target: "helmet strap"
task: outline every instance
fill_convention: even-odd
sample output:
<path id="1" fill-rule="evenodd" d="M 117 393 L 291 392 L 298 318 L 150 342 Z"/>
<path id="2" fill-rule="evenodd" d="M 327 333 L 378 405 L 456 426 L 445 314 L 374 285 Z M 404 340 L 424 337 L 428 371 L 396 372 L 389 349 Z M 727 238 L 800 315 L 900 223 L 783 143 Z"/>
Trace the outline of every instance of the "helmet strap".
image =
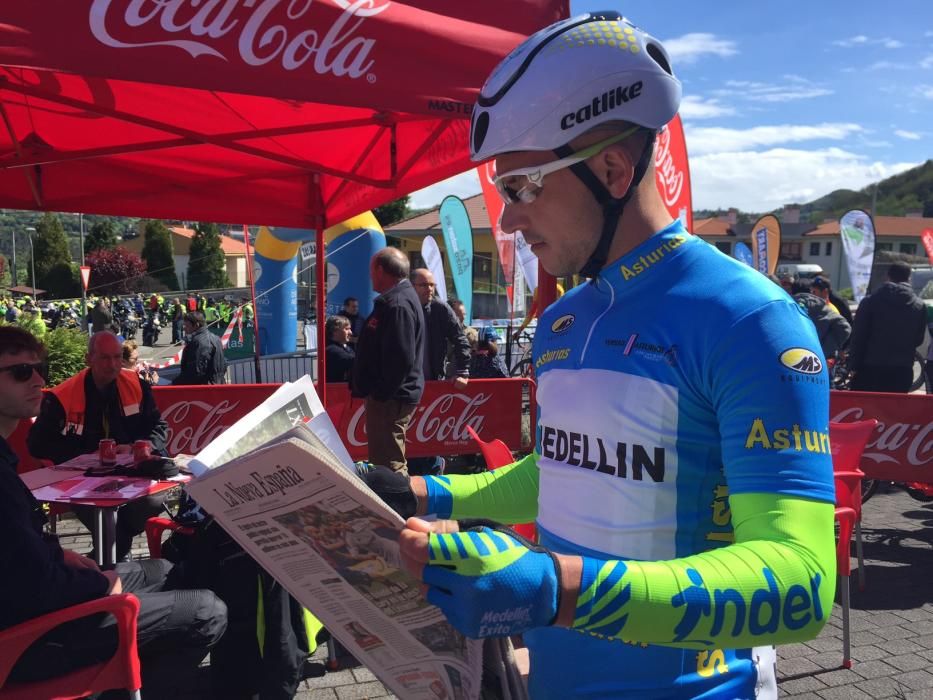
<path id="1" fill-rule="evenodd" d="M 613 198 L 607 189 L 591 169 L 582 162 L 570 166 L 570 170 L 586 185 L 603 209 L 603 224 L 600 237 L 594 250 L 580 271 L 583 276 L 595 278 L 607 262 L 608 253 L 625 206 L 632 196 L 641 182 L 648 168 L 653 151 L 656 135 L 656 131 L 649 131 L 649 135 L 634 169 L 633 178 L 628 191 L 620 198 Z M 560 158 L 572 155 L 573 150 L 566 145 L 554 150 L 555 154 Z"/>

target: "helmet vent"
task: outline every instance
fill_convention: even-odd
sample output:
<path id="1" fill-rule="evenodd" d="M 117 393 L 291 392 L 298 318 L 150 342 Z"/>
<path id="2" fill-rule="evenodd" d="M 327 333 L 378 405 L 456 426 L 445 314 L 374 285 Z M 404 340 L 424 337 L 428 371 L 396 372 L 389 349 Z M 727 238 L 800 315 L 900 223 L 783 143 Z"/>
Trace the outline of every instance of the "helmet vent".
<path id="1" fill-rule="evenodd" d="M 671 67 L 667 58 L 662 49 L 657 45 L 651 42 L 647 42 L 646 49 L 647 53 L 666 73 L 673 75 Z"/>
<path id="2" fill-rule="evenodd" d="M 473 152 L 478 154 L 481 150 L 489 127 L 489 115 L 487 111 L 482 111 L 475 119 L 473 127 Z"/>

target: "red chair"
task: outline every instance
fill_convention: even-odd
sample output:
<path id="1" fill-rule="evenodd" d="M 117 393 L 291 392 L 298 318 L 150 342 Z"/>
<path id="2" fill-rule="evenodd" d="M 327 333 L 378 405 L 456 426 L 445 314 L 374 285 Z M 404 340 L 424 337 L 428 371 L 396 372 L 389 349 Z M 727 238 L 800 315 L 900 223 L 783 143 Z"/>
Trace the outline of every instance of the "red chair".
<path id="1" fill-rule="evenodd" d="M 498 439 L 494 439 L 488 442 L 482 440 L 469 424 L 466 428 L 471 437 L 478 445 L 489 470 L 493 471 L 498 468 L 513 463 L 515 459 L 511 451 L 505 443 Z M 537 535 L 534 523 L 512 525 L 512 528 L 518 533 L 531 541 L 537 541 Z"/>
<path id="2" fill-rule="evenodd" d="M 41 616 L 0 632 L 0 700 L 35 700 L 39 698 L 51 700 L 69 700 L 112 689 L 125 689 L 131 691 L 134 700 L 139 700 L 141 684 L 140 665 L 137 652 L 137 618 L 139 611 L 139 600 L 130 593 L 103 597 Z M 29 646 L 52 629 L 65 622 L 102 612 L 115 616 L 118 635 L 118 649 L 111 659 L 96 665 L 78 669 L 63 676 L 48 680 L 26 683 L 8 683 L 7 679 L 13 667 Z"/>
<path id="3" fill-rule="evenodd" d="M 878 421 L 872 419 L 853 423 L 830 423 L 830 441 L 833 463 L 836 501 L 835 518 L 839 525 L 839 538 L 836 549 L 837 569 L 840 581 L 840 594 L 843 619 L 843 668 L 851 668 L 850 647 L 850 599 L 849 580 L 851 572 L 851 542 L 853 530 L 856 534 L 856 549 L 859 566 L 859 590 L 864 590 L 864 565 L 860 525 L 861 515 L 861 482 L 864 474 L 859 468 L 863 451 Z"/>
<path id="4" fill-rule="evenodd" d="M 189 536 L 194 534 L 194 529 L 188 526 L 182 525 L 168 518 L 156 517 L 151 517 L 147 521 L 144 529 L 150 558 L 156 559 L 161 558 L 162 550 L 162 533 L 167 530 Z"/>

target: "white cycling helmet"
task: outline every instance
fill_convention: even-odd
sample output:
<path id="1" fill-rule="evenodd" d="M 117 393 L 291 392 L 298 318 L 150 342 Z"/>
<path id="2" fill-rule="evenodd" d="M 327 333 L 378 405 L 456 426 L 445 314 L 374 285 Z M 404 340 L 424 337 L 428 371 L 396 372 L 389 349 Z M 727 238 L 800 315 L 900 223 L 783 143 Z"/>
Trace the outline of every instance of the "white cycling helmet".
<path id="1" fill-rule="evenodd" d="M 480 162 L 510 151 L 553 151 L 559 159 L 574 153 L 567 143 L 603 123 L 620 121 L 637 125 L 648 133 L 629 190 L 622 198 L 614 198 L 583 161 L 569 168 L 590 190 L 604 211 L 602 236 L 580 273 L 594 278 L 603 267 L 623 208 L 644 176 L 652 155 L 655 135 L 677 114 L 681 98 L 681 85 L 673 73 L 667 53 L 660 42 L 615 12 L 593 12 L 555 23 L 526 39 L 495 68 L 483 87 L 472 115 L 470 142 L 472 160 Z"/>

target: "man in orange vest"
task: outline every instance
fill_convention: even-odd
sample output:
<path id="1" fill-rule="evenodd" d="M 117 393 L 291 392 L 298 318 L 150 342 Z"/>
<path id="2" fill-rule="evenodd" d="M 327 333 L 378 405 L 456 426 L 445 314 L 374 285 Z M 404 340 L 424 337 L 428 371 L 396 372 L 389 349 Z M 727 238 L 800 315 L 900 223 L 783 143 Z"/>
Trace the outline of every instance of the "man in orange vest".
<path id="1" fill-rule="evenodd" d="M 39 415 L 29 434 L 28 447 L 33 456 L 50 460 L 57 464 L 86 453 L 97 452 L 101 438 L 115 439 L 119 451 L 128 451 L 135 440 L 150 440 L 154 454 L 164 453 L 167 437 L 167 426 L 156 405 L 149 384 L 141 380 L 136 372 L 122 369 L 122 345 L 111 332 L 99 332 L 90 337 L 86 359 L 88 367 L 45 393 Z M 160 512 L 164 496 L 152 496 L 135 501 L 121 508 L 118 514 L 116 538 L 118 560 L 124 559 L 129 553 L 133 537 L 143 531 L 147 519 Z M 92 508 L 76 506 L 74 510 L 79 519 L 93 532 L 94 513 Z"/>

